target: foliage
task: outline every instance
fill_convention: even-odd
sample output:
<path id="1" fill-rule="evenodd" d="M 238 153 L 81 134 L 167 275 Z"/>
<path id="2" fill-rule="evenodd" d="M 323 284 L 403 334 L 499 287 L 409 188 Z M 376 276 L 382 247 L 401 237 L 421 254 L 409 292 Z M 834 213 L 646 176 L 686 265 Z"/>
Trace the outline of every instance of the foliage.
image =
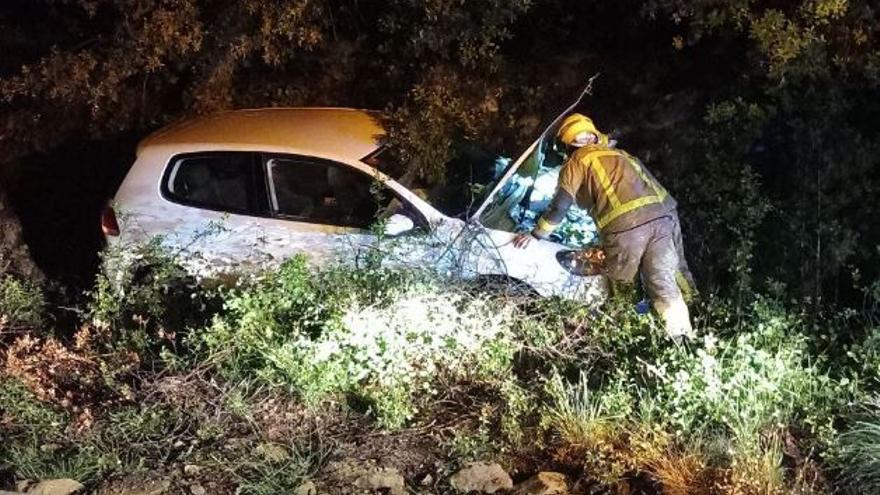
<path id="1" fill-rule="evenodd" d="M 554 300 L 515 305 L 416 274 L 390 271 L 368 259 L 366 266 L 313 272 L 296 259 L 271 274 L 219 291 L 208 290 L 186 275 L 176 259 L 152 245 L 125 261 L 131 269 L 98 275 L 82 329 L 71 342 L 26 333 L 2 351 L 4 370 L 18 381 L 0 380 L 5 459 L 18 459 L 12 469 L 29 476 L 71 475 L 91 479 L 125 462 L 120 439 L 138 438 L 145 453 L 164 434 L 216 438 L 220 422 L 197 422 L 175 410 L 130 407 L 133 370 L 193 366 L 205 351 L 221 376 L 289 390 L 311 404 L 345 395 L 351 408 L 374 413 L 383 427 L 416 423 L 462 382 L 481 391 L 483 411 L 467 413 L 472 428 L 454 432 L 449 449 L 471 459 L 521 448 L 551 449 L 554 460 L 605 475 L 605 482 L 645 472 L 668 493 L 810 493 L 801 483 L 811 463 L 826 461 L 841 470 L 843 486 L 875 483 L 876 418 L 841 417 L 848 404 L 876 394 L 878 387 L 878 191 L 878 12 L 868 0 L 799 0 L 784 2 L 515 0 L 350 2 L 229 0 L 11 0 L 0 9 L 0 40 L 7 56 L 0 60 L 0 135 L 5 177 L 28 177 L 25 157 L 75 167 L 60 145 L 92 138 L 102 143 L 124 133 L 143 134 L 182 117 L 228 108 L 274 105 L 334 105 L 383 109 L 388 141 L 407 170 L 442 182 L 453 145 L 462 140 L 485 142 L 493 152 L 515 153 L 536 136 L 542 122 L 587 75 L 603 72 L 584 110 L 650 167 L 679 201 L 689 255 L 706 298 L 693 311 L 700 338 L 679 346 L 667 341 L 653 319 L 613 305 L 597 310 Z M 47 322 L 42 293 L 17 279 L 0 280 L 0 327 L 29 331 Z M 287 462 L 241 464 L 239 483 L 255 493 L 289 490 L 315 463 L 295 455 Z M 62 423 L 89 424 L 104 406 L 117 412 L 99 419 L 110 427 L 80 445 L 46 450 L 39 438 L 61 438 Z M 15 209 L 23 211 L 46 199 L 20 194 Z M 95 175 L 111 190 L 121 169 Z M 50 220 L 77 226 L 68 212 L 56 211 Z M 131 163 L 115 154 L 107 162 Z"/>
<path id="2" fill-rule="evenodd" d="M 118 348 L 134 351 L 149 363 L 161 364 L 164 351 L 177 352 L 187 329 L 204 325 L 219 307 L 213 290 L 200 286 L 198 281 L 183 268 L 181 256 L 170 252 L 163 246 L 159 238 L 144 245 L 114 247 L 105 252 L 102 272 L 98 274 L 94 289 L 89 293 L 90 299 L 86 316 L 95 328 L 112 334 L 102 341 Z M 175 364 L 169 360 L 166 364 Z"/>
<path id="3" fill-rule="evenodd" d="M 549 379 L 547 393 L 550 399 L 542 413 L 542 422 L 567 451 L 573 450 L 589 472 L 605 473 L 602 479 L 608 484 L 633 472 L 645 471 L 666 487 L 715 486 L 722 493 L 782 493 L 794 484 L 794 475 L 785 470 L 782 440 L 793 431 L 808 432 L 803 441 L 821 451 L 829 448 L 835 434 L 832 417 L 856 394 L 848 378 L 834 379 L 813 361 L 803 321 L 767 298 L 752 303 L 741 320 L 733 303 L 707 305 L 701 313 L 700 338 L 683 345 L 669 345 L 649 318 L 639 317 L 629 308 L 606 307 L 609 314 L 592 316 L 587 323 L 598 335 L 592 342 L 588 369 L 557 359 L 556 366 L 563 370 L 575 368 L 577 379 L 572 381 L 557 373 Z"/>
<path id="4" fill-rule="evenodd" d="M 387 281 L 386 269 L 379 268 L 369 271 L 375 275 L 337 271 L 313 274 L 306 267 L 304 257 L 297 257 L 285 263 L 279 271 L 240 287 L 226 297 L 226 315 L 217 318 L 202 338 L 223 372 L 235 377 L 255 376 L 270 383 L 288 387 L 308 402 L 315 403 L 335 393 L 346 393 L 365 402 L 385 426 L 398 427 L 413 417 L 419 406 L 416 397 L 429 397 L 435 393 L 434 384 L 439 375 L 459 376 L 471 374 L 489 376 L 506 368 L 515 347 L 509 342 L 510 308 L 501 306 L 484 297 L 474 298 L 423 280 L 398 277 L 382 291 L 373 291 L 375 277 Z"/>
<path id="5" fill-rule="evenodd" d="M 840 330 L 851 327 L 855 316 L 837 313 L 818 322 L 768 296 L 736 301 L 707 297 L 693 309 L 699 338 L 682 344 L 669 341 L 654 316 L 637 314 L 629 303 L 611 302 L 599 309 L 553 299 L 526 301 L 476 292 L 470 287 L 422 273 L 386 269 L 379 260 L 364 267 L 340 266 L 312 269 L 298 256 L 271 272 L 238 279 L 236 286 L 218 289 L 191 288 L 221 298 L 224 304 L 203 327 L 189 329 L 186 338 L 166 350 L 190 355 L 181 364 L 198 367 L 154 385 L 132 380 L 140 354 L 152 353 L 117 328 L 84 326 L 71 344 L 26 335 L 7 349 L 5 367 L 17 381 L 0 381 L 0 396 L 16 406 L 5 412 L 0 426 L 12 441 L 5 452 L 15 460 L 10 467 L 22 476 L 70 475 L 93 481 L 115 472 L 148 468 L 168 461 L 154 454 L 182 438 L 207 446 L 241 430 L 254 431 L 264 419 L 259 411 L 275 402 L 260 395 L 266 392 L 300 402 L 319 417 L 331 403 L 375 418 L 375 428 L 393 430 L 409 425 L 425 427 L 438 416 L 455 418 L 458 425 L 440 439 L 453 464 L 518 455 L 551 456 L 568 469 L 583 470 L 608 487 L 637 475 L 648 477 L 669 493 L 772 494 L 815 490 L 814 461 L 827 458 L 833 466 L 846 462 L 854 472 L 870 472 L 870 459 L 843 458 L 873 441 L 861 422 L 839 437 L 837 431 L 845 405 L 863 397 L 873 386 L 876 331 L 839 338 Z M 237 487 L 257 494 L 292 488 L 315 470 L 329 454 L 324 446 L 296 441 L 278 445 L 287 455 L 263 459 L 254 445 L 244 445 L 203 464 L 225 464 Z M 131 294 L 145 294 L 103 314 L 120 315 L 136 304 L 165 300 L 160 283 L 156 300 L 150 285 L 128 285 Z M 192 388 L 190 376 L 211 373 L 208 389 Z M 114 316 L 106 320 L 125 329 L 131 320 Z M 795 454 L 793 442 L 810 456 Z M 138 403 L 139 392 L 152 399 Z"/>
<path id="6" fill-rule="evenodd" d="M 715 39 L 746 36 L 749 44 L 731 43 L 749 50 L 741 52 L 746 79 L 726 87 L 710 102 L 706 113 L 709 126 L 684 128 L 678 147 L 682 164 L 676 167 L 686 199 L 685 216 L 696 232 L 709 232 L 713 240 L 698 242 L 701 267 L 709 272 L 711 286 L 725 285 L 713 272 L 728 270 L 735 289 L 740 293 L 752 277 L 783 282 L 794 297 L 811 297 L 813 304 L 853 302 L 854 270 L 867 269 L 869 281 L 877 277 L 875 251 L 878 232 L 862 227 L 876 215 L 870 196 L 877 186 L 876 168 L 880 136 L 865 123 L 876 119 L 875 92 L 877 77 L 876 11 L 861 1 L 817 0 L 784 2 L 769 9 L 753 2 L 696 2 L 660 1 L 653 7 L 672 16 L 681 27 L 682 44 L 691 48 L 713 44 Z M 699 187 L 697 177 L 718 179 Z M 723 263 L 712 263 L 711 256 L 720 252 Z M 730 197 L 729 187 L 743 193 L 739 198 Z M 708 146 L 687 147 L 694 141 Z M 714 237 L 728 228 L 729 235 Z"/>

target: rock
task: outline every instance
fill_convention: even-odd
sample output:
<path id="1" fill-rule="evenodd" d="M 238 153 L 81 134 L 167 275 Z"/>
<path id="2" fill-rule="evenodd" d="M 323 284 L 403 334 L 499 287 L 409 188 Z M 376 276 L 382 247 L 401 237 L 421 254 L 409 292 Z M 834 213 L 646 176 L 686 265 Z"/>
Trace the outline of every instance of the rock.
<path id="1" fill-rule="evenodd" d="M 491 464 L 485 463 L 473 463 L 460 470 L 450 478 L 450 485 L 456 490 L 460 492 L 476 492 L 492 494 L 500 490 L 509 490 L 513 488 L 513 482 L 509 475 L 505 472 L 501 466 L 496 463 Z"/>
<path id="2" fill-rule="evenodd" d="M 564 474 L 553 472 L 541 472 L 516 486 L 513 491 L 513 495 L 564 495 L 568 494 L 568 486 L 566 477 Z"/>
<path id="3" fill-rule="evenodd" d="M 317 491 L 316 485 L 311 481 L 306 481 L 297 487 L 294 491 L 294 495 L 316 495 Z"/>
<path id="4" fill-rule="evenodd" d="M 189 486 L 191 494 L 194 495 L 206 495 L 207 492 L 205 488 L 199 484 L 193 484 Z"/>
<path id="5" fill-rule="evenodd" d="M 31 481 L 27 480 L 21 480 L 17 482 L 16 481 L 15 490 L 22 493 L 26 492 L 28 487 L 31 486 Z"/>
<path id="6" fill-rule="evenodd" d="M 71 479 L 58 479 L 52 480 L 42 481 L 29 489 L 27 493 L 30 495 L 70 495 L 78 492 L 84 489 L 84 486 L 80 483 Z"/>
<path id="7" fill-rule="evenodd" d="M 201 470 L 200 466 L 193 464 L 184 464 L 183 471 L 184 475 L 189 476 L 194 476 L 198 475 Z"/>
<path id="8" fill-rule="evenodd" d="M 355 482 L 355 486 L 368 490 L 387 490 L 392 495 L 407 495 L 404 477 L 396 470 L 389 468 L 380 468 L 378 470 L 361 475 Z"/>

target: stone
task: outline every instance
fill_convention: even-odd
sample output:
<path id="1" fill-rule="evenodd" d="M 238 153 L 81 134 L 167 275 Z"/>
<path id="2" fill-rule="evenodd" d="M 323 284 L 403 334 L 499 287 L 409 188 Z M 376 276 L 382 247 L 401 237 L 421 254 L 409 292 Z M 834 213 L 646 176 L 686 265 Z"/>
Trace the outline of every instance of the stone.
<path id="1" fill-rule="evenodd" d="M 513 491 L 513 495 L 565 495 L 569 493 L 567 479 L 564 474 L 555 472 L 542 472 L 515 486 Z"/>
<path id="2" fill-rule="evenodd" d="M 294 495 L 316 495 L 317 491 L 316 485 L 311 481 L 306 481 L 297 487 L 294 491 Z"/>
<path id="3" fill-rule="evenodd" d="M 201 470 L 200 466 L 193 464 L 184 464 L 183 471 L 184 475 L 189 476 L 195 476 L 199 474 Z"/>
<path id="4" fill-rule="evenodd" d="M 85 488 L 81 483 L 71 479 L 57 479 L 51 480 L 41 481 L 29 489 L 27 493 L 30 495 L 70 495 L 79 492 Z"/>
<path id="5" fill-rule="evenodd" d="M 392 495 L 407 495 L 404 477 L 396 470 L 389 468 L 381 468 L 375 471 L 366 473 L 357 478 L 354 485 L 360 488 L 373 491 L 380 490 L 387 490 Z"/>
<path id="6" fill-rule="evenodd" d="M 492 494 L 502 490 L 509 490 L 513 488 L 513 483 L 510 477 L 502 467 L 496 463 L 479 463 L 473 463 L 455 473 L 450 479 L 450 485 L 456 490 L 460 492 L 475 492 Z"/>
<path id="7" fill-rule="evenodd" d="M 199 484 L 193 484 L 189 486 L 191 494 L 194 495 L 206 495 L 207 492 L 205 488 Z"/>

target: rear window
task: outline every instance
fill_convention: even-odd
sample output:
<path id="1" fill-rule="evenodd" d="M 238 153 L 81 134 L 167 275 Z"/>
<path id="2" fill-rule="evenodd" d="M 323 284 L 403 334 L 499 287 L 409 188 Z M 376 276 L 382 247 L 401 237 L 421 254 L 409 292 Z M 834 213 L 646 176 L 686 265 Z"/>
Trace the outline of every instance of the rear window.
<path id="1" fill-rule="evenodd" d="M 211 153 L 176 157 L 167 171 L 163 186 L 163 191 L 167 197 L 173 201 L 201 208 L 231 212 L 252 214 L 257 212 L 257 194 L 254 156 L 250 153 Z"/>

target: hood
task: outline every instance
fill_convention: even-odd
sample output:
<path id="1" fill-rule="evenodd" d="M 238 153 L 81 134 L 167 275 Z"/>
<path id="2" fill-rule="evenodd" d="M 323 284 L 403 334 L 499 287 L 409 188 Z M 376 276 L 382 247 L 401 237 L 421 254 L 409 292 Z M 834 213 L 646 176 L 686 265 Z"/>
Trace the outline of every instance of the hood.
<path id="1" fill-rule="evenodd" d="M 471 220 L 479 218 L 498 193 L 511 178 L 530 155 L 535 151 L 545 138 L 551 135 L 561 124 L 564 118 L 580 105 L 585 96 L 590 93 L 591 84 L 590 80 L 575 100 L 552 120 L 537 137 L 516 160 L 511 163 L 502 175 L 489 194 L 484 198 L 483 202 L 478 209 L 474 211 L 470 218 Z M 606 145 L 609 141 L 607 135 L 596 132 L 600 135 L 600 142 Z"/>

